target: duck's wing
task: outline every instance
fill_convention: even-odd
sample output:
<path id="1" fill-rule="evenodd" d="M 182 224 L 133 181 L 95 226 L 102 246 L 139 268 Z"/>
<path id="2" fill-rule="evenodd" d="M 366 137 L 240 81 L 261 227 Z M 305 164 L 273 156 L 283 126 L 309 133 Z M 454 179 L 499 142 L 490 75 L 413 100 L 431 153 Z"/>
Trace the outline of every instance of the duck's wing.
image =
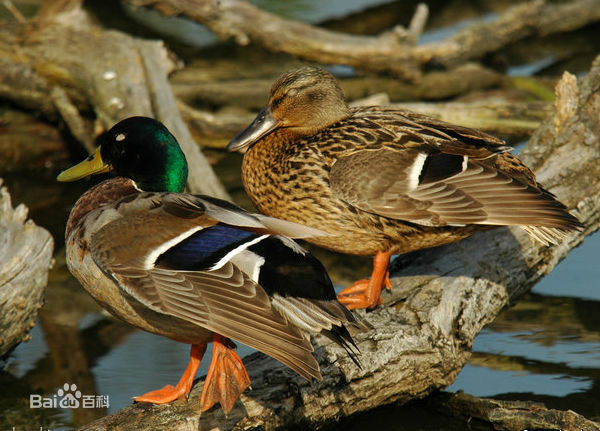
<path id="1" fill-rule="evenodd" d="M 401 142 L 405 139 L 409 146 L 426 142 L 435 145 L 443 145 L 446 152 L 481 158 L 488 157 L 493 154 L 509 151 L 511 147 L 507 146 L 505 142 L 487 133 L 474 129 L 448 123 L 422 114 L 393 107 L 362 107 L 356 109 L 354 115 L 350 121 L 361 123 L 358 127 L 375 130 L 384 135 L 374 138 L 382 143 Z M 390 134 L 392 139 L 384 137 L 386 132 Z"/>
<path id="2" fill-rule="evenodd" d="M 212 263 L 209 270 L 188 269 L 195 266 L 204 266 L 212 257 L 211 253 L 218 245 L 207 244 L 206 255 L 200 260 L 186 260 L 185 254 L 169 255 L 169 251 L 197 233 L 216 225 L 218 221 L 207 214 L 198 201 L 193 205 L 182 205 L 179 195 L 159 195 L 146 194 L 145 198 L 156 205 L 150 210 L 139 212 L 126 209 L 127 204 L 121 205 L 122 217 L 108 223 L 92 236 L 91 253 L 97 265 L 118 284 L 122 290 L 150 309 L 188 321 L 259 350 L 281 361 L 309 380 L 311 376 L 320 379 L 319 367 L 312 354 L 313 348 L 307 336 L 274 309 L 267 293 L 249 276 L 226 258 Z M 240 236 L 239 241 L 247 241 L 249 236 Z M 236 248 L 232 242 L 230 251 Z M 235 215 L 228 214 L 232 221 Z"/>
<path id="3" fill-rule="evenodd" d="M 381 145 L 377 148 L 355 151 L 337 159 L 330 171 L 330 182 L 333 193 L 346 202 L 357 208 L 383 216 L 428 226 L 463 226 L 467 224 L 506 225 L 520 225 L 529 227 L 531 233 L 543 242 L 555 242 L 567 231 L 580 226 L 576 218 L 570 215 L 563 204 L 533 181 L 529 184 L 522 180 L 528 170 L 515 157 L 508 155 L 507 159 L 516 165 L 511 167 L 522 175 L 504 172 L 494 163 L 487 161 L 496 154 L 488 151 L 489 157 L 473 154 L 471 150 L 459 153 L 460 144 L 455 141 L 433 144 L 424 141 L 418 135 L 412 140 L 412 133 L 395 137 L 402 145 Z"/>
<path id="4" fill-rule="evenodd" d="M 296 223 L 254 213 L 250 213 L 239 207 L 227 201 L 203 195 L 183 194 L 169 194 L 161 194 L 161 200 L 166 210 L 183 217 L 188 217 L 201 212 L 222 223 L 267 234 L 285 236 L 291 238 L 305 238 L 323 236 L 331 235 L 321 230 Z"/>

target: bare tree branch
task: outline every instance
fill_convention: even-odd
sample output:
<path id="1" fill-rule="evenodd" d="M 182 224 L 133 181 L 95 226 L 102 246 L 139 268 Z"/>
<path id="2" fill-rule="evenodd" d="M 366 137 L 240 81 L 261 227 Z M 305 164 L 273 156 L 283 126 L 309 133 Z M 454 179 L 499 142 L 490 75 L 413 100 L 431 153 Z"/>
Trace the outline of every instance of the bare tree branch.
<path id="1" fill-rule="evenodd" d="M 419 80 L 423 64 L 443 65 L 449 67 L 471 59 L 476 59 L 518 40 L 535 35 L 544 35 L 572 30 L 600 19 L 600 9 L 598 0 L 576 0 L 571 2 L 555 4 L 535 0 L 512 7 L 490 22 L 478 22 L 460 31 L 446 40 L 416 46 L 397 34 L 408 32 L 388 31 L 376 36 L 360 36 L 331 31 L 293 20 L 284 19 L 261 10 L 244 0 L 124 0 L 135 6 L 155 7 L 166 15 L 182 15 L 209 27 L 221 40 L 233 39 L 240 45 L 256 44 L 275 52 L 283 52 L 309 60 L 327 64 L 345 64 L 361 69 L 379 72 L 389 72 L 409 80 Z M 412 29 L 416 31 L 422 26 L 423 12 L 419 7 Z"/>

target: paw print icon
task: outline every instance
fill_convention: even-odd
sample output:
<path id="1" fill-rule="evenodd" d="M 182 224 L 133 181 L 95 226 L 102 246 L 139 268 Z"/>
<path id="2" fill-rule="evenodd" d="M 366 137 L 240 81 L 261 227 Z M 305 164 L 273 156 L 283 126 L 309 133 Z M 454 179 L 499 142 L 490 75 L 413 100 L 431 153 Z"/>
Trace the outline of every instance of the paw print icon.
<path id="1" fill-rule="evenodd" d="M 59 402 L 59 407 L 64 408 L 78 408 L 80 405 L 80 401 L 82 394 L 77 388 L 76 384 L 71 384 L 65 383 L 62 388 L 57 391 L 57 395 L 61 398 Z"/>

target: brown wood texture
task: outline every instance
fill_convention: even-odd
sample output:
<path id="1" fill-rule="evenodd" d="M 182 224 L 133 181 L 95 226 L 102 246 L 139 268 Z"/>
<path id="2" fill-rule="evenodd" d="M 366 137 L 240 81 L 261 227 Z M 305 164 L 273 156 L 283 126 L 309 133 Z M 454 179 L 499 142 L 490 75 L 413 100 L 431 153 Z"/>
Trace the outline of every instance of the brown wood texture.
<path id="1" fill-rule="evenodd" d="M 546 408 L 543 404 L 529 401 L 510 401 L 481 398 L 459 392 L 454 394 L 444 393 L 434 395 L 427 403 L 428 407 L 450 416 L 459 417 L 467 424 L 474 418 L 482 420 L 493 425 L 494 429 L 509 431 L 521 431 L 529 429 L 539 430 L 544 429 L 576 430 L 585 431 L 597 431 L 600 427 L 600 423 L 589 420 L 571 410 L 564 411 Z"/>
<path id="2" fill-rule="evenodd" d="M 39 308 L 43 305 L 48 276 L 52 260 L 53 240 L 49 232 L 27 219 L 28 209 L 22 204 L 13 209 L 10 196 L 6 187 L 2 187 L 2 178 L 0 180 L 0 357 L 22 341 L 29 340 L 29 331 L 34 327 Z"/>

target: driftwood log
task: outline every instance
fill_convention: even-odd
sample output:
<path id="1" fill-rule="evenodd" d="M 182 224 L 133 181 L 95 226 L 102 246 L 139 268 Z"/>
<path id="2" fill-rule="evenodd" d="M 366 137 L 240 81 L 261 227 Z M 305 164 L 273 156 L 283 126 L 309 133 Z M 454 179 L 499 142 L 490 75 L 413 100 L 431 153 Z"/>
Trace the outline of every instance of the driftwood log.
<path id="1" fill-rule="evenodd" d="M 522 230 L 502 228 L 479 233 L 459 243 L 405 256 L 393 263 L 392 293 L 384 296 L 386 306 L 364 315 L 375 329 L 355 336 L 362 354 L 362 369 L 357 368 L 343 351 L 320 337 L 315 354 L 321 364 L 324 382 L 307 382 L 276 361 L 261 354 L 254 354 L 245 359 L 254 389 L 246 392 L 227 418 L 218 407 L 200 415 L 199 400 L 202 384 L 195 386 L 188 401 L 182 400 L 163 406 L 133 405 L 82 428 L 91 431 L 115 429 L 158 430 L 235 429 L 240 430 L 308 425 L 318 427 L 342 417 L 387 404 L 402 403 L 425 396 L 450 384 L 468 359 L 474 338 L 501 310 L 538 281 L 600 224 L 600 164 L 598 158 L 600 147 L 600 56 L 587 76 L 579 80 L 566 72 L 558 85 L 555 112 L 538 129 L 521 155 L 524 161 L 534 168 L 539 180 L 573 210 L 586 227 L 583 231 L 570 235 L 561 245 L 550 247 L 534 244 Z"/>
<path id="2" fill-rule="evenodd" d="M 179 113 L 166 75 L 178 65 L 161 41 L 148 41 L 136 38 L 121 32 L 102 29 L 92 23 L 77 1 L 72 1 L 67 10 L 25 24 L 14 21 L 0 23 L 0 52 L 9 54 L 0 56 L 0 98 L 10 101 L 21 107 L 41 112 L 51 118 L 61 118 L 72 133 L 91 152 L 95 136 L 121 119 L 134 115 L 150 116 L 163 122 L 177 138 L 194 170 L 189 171 L 188 186 L 190 190 L 224 198 L 228 196 L 194 141 Z"/>
<path id="3" fill-rule="evenodd" d="M 244 0 L 125 0 L 135 6 L 153 6 L 166 15 L 181 15 L 203 24 L 210 29 L 222 40 L 233 39 L 240 45 L 256 44 L 275 52 L 283 52 L 309 60 L 327 64 L 345 64 L 361 69 L 379 72 L 389 72 L 409 80 L 417 80 L 421 77 L 423 66 L 428 65 L 451 67 L 472 59 L 477 59 L 504 46 L 527 37 L 570 31 L 600 19 L 600 9 L 598 0 L 579 0 L 556 4 L 535 0 L 512 7 L 489 22 L 482 21 L 458 32 L 444 41 L 415 45 L 427 18 L 427 9 L 422 6 L 418 8 L 407 30 L 400 26 L 375 36 L 353 35 L 331 31 L 296 21 L 284 19 L 261 10 Z"/>
<path id="4" fill-rule="evenodd" d="M 365 97 L 374 93 L 384 92 L 394 101 L 427 100 L 444 99 L 499 85 L 505 79 L 499 73 L 475 63 L 466 63 L 448 70 L 425 73 L 418 83 L 408 83 L 393 77 L 377 76 L 367 76 L 349 77 L 340 79 L 340 85 L 346 97 L 351 100 Z M 272 73 L 267 73 L 268 77 L 240 79 L 240 76 L 228 78 L 226 72 L 220 73 L 221 76 L 208 76 L 202 67 L 212 67 L 206 64 L 189 66 L 173 74 L 171 81 L 174 92 L 179 99 L 187 103 L 210 104 L 220 106 L 235 103 L 236 106 L 259 110 L 266 103 L 269 90 L 274 81 L 283 71 L 297 67 L 302 63 L 296 62 L 290 64 L 284 63 Z M 221 72 L 224 67 L 216 68 L 216 72 Z"/>
<path id="5" fill-rule="evenodd" d="M 444 393 L 436 394 L 426 403 L 428 408 L 449 416 L 460 417 L 466 425 L 474 418 L 493 425 L 494 429 L 499 429 L 507 431 L 521 431 L 529 429 L 538 430 L 550 430 L 554 429 L 565 430 L 598 431 L 600 427 L 600 423 L 589 420 L 571 410 L 564 411 L 546 408 L 543 404 L 526 401 L 509 401 L 490 399 L 484 399 L 460 392 L 454 394 Z"/>
<path id="6" fill-rule="evenodd" d="M 551 111 L 551 104 L 543 101 L 512 101 L 499 98 L 495 100 L 491 99 L 468 102 L 424 103 L 410 103 L 394 104 L 394 106 L 420 113 L 451 123 L 480 130 L 499 135 L 512 135 L 521 136 L 528 135 L 535 131 Z"/>
<path id="7" fill-rule="evenodd" d="M 27 219 L 28 209 L 22 204 L 13 209 L 10 196 L 0 178 L 0 358 L 20 342 L 30 339 L 29 331 L 34 327 L 39 308 L 43 305 L 48 276 L 52 260 L 53 240 L 49 232 Z"/>

